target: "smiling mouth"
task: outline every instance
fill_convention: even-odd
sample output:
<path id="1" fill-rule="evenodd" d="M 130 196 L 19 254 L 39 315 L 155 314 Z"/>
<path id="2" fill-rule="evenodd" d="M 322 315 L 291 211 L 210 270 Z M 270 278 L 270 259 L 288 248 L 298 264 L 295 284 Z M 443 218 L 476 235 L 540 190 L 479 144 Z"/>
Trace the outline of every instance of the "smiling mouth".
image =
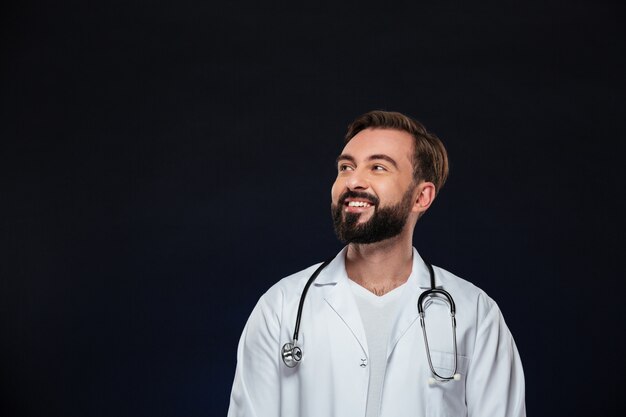
<path id="1" fill-rule="evenodd" d="M 344 202 L 344 212 L 356 214 L 361 213 L 369 212 L 376 204 L 372 202 L 367 200 L 347 199 L 349 200 Z"/>
<path id="2" fill-rule="evenodd" d="M 373 205 L 371 203 L 363 201 L 350 201 L 346 203 L 347 208 L 348 207 L 360 207 L 365 208 L 370 207 Z"/>
<path id="3" fill-rule="evenodd" d="M 340 196 L 339 201 L 345 213 L 359 214 L 362 213 L 369 213 L 377 208 L 379 201 L 377 197 L 364 192 L 347 191 L 342 195 Z"/>

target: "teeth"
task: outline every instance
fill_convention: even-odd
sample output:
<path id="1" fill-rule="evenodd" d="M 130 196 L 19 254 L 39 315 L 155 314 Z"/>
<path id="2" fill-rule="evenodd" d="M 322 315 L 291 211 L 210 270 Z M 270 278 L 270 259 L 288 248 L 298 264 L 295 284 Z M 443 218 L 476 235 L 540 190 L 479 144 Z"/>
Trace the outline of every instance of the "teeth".
<path id="1" fill-rule="evenodd" d="M 349 207 L 370 207 L 371 205 L 369 203 L 357 201 L 350 201 L 348 204 Z"/>

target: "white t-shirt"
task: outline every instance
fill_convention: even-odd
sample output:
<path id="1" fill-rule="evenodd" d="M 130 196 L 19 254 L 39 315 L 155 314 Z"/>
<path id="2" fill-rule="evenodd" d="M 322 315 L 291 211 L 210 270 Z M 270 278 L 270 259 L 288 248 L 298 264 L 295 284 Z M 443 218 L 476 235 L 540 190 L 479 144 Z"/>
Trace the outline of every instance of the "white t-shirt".
<path id="1" fill-rule="evenodd" d="M 381 296 L 376 295 L 353 281 L 349 279 L 351 288 L 363 322 L 368 348 L 369 383 L 366 410 L 366 417 L 379 417 L 381 398 L 387 363 L 387 350 L 391 328 L 398 310 L 398 305 L 397 301 L 401 296 L 406 285 L 404 284 Z"/>

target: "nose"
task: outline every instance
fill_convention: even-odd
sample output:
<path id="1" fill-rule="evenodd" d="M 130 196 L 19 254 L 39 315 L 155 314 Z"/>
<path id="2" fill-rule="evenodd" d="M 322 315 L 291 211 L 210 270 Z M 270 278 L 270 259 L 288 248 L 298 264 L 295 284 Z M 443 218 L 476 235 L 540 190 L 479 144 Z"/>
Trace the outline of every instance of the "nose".
<path id="1" fill-rule="evenodd" d="M 353 171 L 349 175 L 346 180 L 346 187 L 351 190 L 367 189 L 369 186 L 366 173 L 361 170 L 357 168 Z"/>

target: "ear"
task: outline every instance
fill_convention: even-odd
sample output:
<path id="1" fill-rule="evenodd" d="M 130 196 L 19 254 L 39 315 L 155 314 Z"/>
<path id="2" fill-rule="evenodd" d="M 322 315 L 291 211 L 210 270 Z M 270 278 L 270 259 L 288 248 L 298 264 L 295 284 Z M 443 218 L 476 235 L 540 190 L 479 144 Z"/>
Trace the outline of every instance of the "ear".
<path id="1" fill-rule="evenodd" d="M 436 195 L 436 190 L 434 184 L 431 182 L 421 182 L 416 188 L 414 198 L 414 203 L 412 208 L 412 212 L 416 213 L 420 216 L 428 209 L 434 200 Z"/>

